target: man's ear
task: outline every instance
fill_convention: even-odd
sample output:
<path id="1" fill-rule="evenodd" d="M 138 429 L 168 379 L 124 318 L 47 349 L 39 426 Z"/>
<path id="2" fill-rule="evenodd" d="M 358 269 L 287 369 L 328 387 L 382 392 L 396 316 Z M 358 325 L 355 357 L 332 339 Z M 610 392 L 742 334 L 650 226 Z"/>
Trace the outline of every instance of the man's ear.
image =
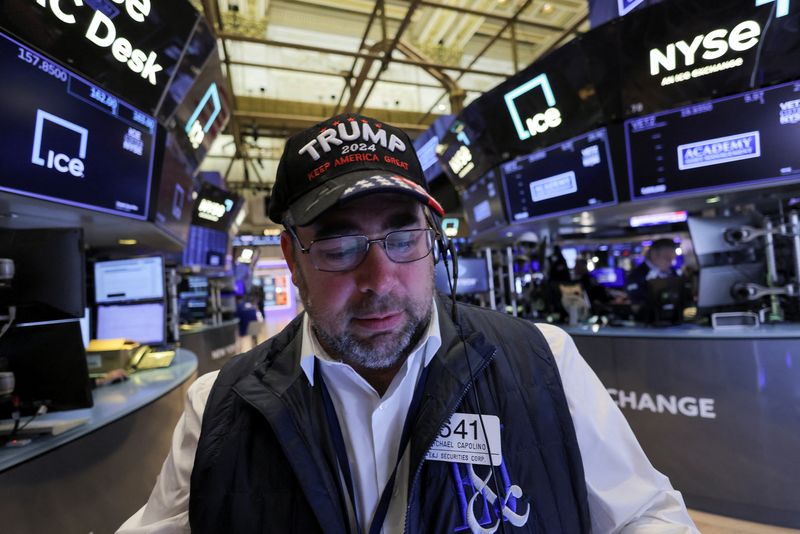
<path id="1" fill-rule="evenodd" d="M 281 234 L 280 244 L 281 246 L 282 252 L 289 268 L 290 272 L 293 273 L 295 268 L 294 241 L 292 237 L 285 229 Z"/>

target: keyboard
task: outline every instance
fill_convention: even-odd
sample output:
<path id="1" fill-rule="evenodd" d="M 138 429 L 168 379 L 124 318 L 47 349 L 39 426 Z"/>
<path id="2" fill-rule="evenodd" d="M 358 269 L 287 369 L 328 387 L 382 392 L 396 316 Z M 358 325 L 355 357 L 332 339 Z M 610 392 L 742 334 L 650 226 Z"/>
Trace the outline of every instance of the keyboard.
<path id="1" fill-rule="evenodd" d="M 20 418 L 17 436 L 51 435 L 55 436 L 89 422 L 89 418 L 61 419 L 42 419 L 36 418 L 26 424 L 30 416 Z M 7 435 L 11 433 L 14 427 L 14 421 L 9 419 L 0 420 L 0 435 Z"/>

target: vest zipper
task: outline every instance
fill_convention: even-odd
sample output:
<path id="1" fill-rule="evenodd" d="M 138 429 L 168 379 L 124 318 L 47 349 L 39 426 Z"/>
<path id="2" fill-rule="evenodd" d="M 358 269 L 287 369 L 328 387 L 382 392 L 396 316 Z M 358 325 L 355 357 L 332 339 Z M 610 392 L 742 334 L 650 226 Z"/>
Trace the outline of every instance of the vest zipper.
<path id="1" fill-rule="evenodd" d="M 420 475 L 422 467 L 425 462 L 425 457 L 428 453 L 435 443 L 435 439 L 427 448 L 422 460 L 419 464 L 412 479 L 410 490 L 408 494 L 409 501 L 404 519 L 404 534 L 408 534 L 408 518 L 413 502 L 414 489 L 416 485 L 419 474 Z M 475 372 L 475 373 L 462 392 L 453 410 L 447 414 L 447 418 L 451 417 L 457 408 L 462 402 L 471 388 L 475 378 L 484 370 L 494 357 L 496 353 L 496 349 L 494 349 L 491 355 L 482 362 Z M 439 429 L 444 424 L 445 420 L 442 420 L 439 425 Z"/>

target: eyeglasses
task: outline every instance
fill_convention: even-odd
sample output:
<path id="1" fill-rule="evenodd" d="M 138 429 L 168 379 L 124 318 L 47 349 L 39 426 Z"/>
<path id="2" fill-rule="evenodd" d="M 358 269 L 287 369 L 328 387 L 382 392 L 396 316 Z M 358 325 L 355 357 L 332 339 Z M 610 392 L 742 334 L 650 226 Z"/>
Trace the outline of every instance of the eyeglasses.
<path id="1" fill-rule="evenodd" d="M 307 248 L 303 246 L 294 230 L 290 231 L 299 244 L 302 253 L 309 254 L 313 265 L 318 270 L 326 272 L 342 272 L 354 269 L 360 265 L 365 258 L 372 243 L 381 243 L 388 258 L 396 263 L 408 263 L 420 260 L 430 254 L 434 242 L 435 232 L 431 229 L 418 229 L 394 231 L 386 234 L 383 238 L 371 239 L 363 235 L 354 235 L 331 237 L 312 241 Z"/>

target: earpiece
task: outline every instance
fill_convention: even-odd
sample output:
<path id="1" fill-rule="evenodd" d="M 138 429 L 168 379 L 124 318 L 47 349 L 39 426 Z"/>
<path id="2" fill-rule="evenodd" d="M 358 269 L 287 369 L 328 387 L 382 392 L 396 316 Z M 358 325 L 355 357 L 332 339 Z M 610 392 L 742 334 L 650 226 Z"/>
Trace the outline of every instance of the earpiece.
<path id="1" fill-rule="evenodd" d="M 449 279 L 451 303 L 451 317 L 457 329 L 463 348 L 463 353 L 473 382 L 475 377 L 467 352 L 466 340 L 460 323 L 458 319 L 456 295 L 458 275 L 458 263 L 454 241 L 449 240 L 442 227 L 441 220 L 437 215 L 429 212 L 431 225 L 437 233 L 437 244 L 433 247 L 435 263 L 439 261 L 439 256 L 443 258 L 445 269 Z M 490 459 L 493 457 L 482 415 L 483 412 L 474 382 L 471 389 L 479 418 L 480 426 Z M 490 468 L 496 494 L 501 495 L 495 466 L 490 460 Z M 505 533 L 504 521 L 500 517 L 499 524 L 501 532 Z M 452 272 L 449 266 L 452 262 Z M 448 252 L 450 257 L 448 262 Z"/>

